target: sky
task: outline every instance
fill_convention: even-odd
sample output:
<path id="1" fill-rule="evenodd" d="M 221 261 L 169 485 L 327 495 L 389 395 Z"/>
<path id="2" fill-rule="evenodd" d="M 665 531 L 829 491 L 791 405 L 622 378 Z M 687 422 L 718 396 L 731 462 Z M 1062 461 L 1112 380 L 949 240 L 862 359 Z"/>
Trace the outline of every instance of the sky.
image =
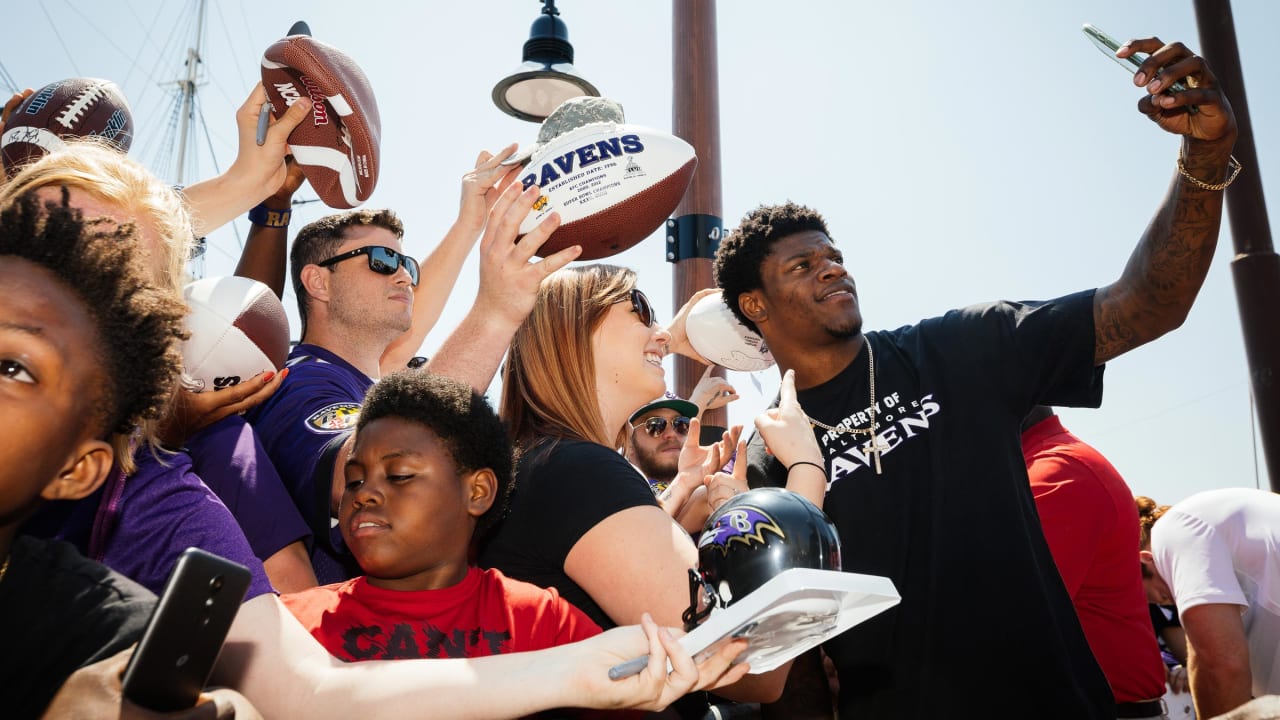
<path id="1" fill-rule="evenodd" d="M 1101 55 L 1079 30 L 1087 21 L 1121 40 L 1151 35 L 1199 48 L 1192 3 L 1083 0 L 1060 2 L 897 0 L 893 2 L 725 0 L 717 8 L 724 225 L 728 229 L 757 204 L 792 200 L 822 210 L 857 285 L 867 329 L 890 329 L 969 304 L 1000 299 L 1043 299 L 1115 281 L 1169 185 L 1179 143 L 1135 110 L 1142 93 L 1118 66 Z M 185 183 L 215 175 L 235 158 L 234 113 L 258 78 L 261 53 L 301 18 L 318 38 L 354 57 L 373 83 L 384 125 L 380 182 L 367 207 L 393 207 L 406 223 L 406 250 L 422 258 L 451 224 L 457 209 L 460 179 L 480 150 L 534 141 L 538 126 L 503 115 L 490 101 L 491 87 L 519 64 L 521 47 L 541 6 L 536 0 L 474 0 L 450 3 L 209 0 L 201 48 L 199 103 L 202 117 Z M 1061 411 L 1065 426 L 1106 454 L 1135 491 L 1168 503 L 1216 487 L 1269 486 L 1250 405 L 1248 373 L 1230 273 L 1231 237 L 1225 218 L 1218 250 L 1203 290 L 1183 328 L 1109 363 L 1102 409 Z M 196 33 L 196 2 L 45 0 L 12 5 L 0 63 L 17 85 L 34 88 L 70 76 L 95 76 L 115 80 L 131 101 L 138 130 L 131 155 L 172 181 L 176 123 L 172 96 Z M 581 74 L 626 108 L 628 122 L 670 131 L 672 97 L 671 4 L 654 0 L 559 0 Z M 1268 93 L 1268 48 L 1280 35 L 1280 5 L 1267 0 L 1236 0 L 1233 9 L 1259 160 L 1267 204 L 1275 213 L 1280 100 Z M 659 233 L 609 261 L 635 268 L 661 316 L 671 316 L 672 271 Z M 776 393 L 778 373 L 728 374 L 743 398 L 730 406 L 730 421 L 748 423 Z M 474 296 L 478 267 L 472 252 L 444 315 L 422 348 L 429 356 L 466 312 Z M 203 275 L 231 275 L 248 223 L 242 220 L 211 235 Z M 318 202 L 295 207 L 294 229 L 329 212 Z"/>

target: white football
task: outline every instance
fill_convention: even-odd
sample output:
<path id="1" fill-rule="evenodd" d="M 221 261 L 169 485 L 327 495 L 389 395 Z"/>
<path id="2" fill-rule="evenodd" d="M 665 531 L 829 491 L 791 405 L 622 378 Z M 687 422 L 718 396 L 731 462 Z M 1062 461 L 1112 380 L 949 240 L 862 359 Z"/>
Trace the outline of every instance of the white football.
<path id="1" fill-rule="evenodd" d="M 184 369 L 197 391 L 215 391 L 236 385 L 260 373 L 282 368 L 289 352 L 289 325 L 282 302 L 264 283 L 242 277 L 230 276 L 203 279 L 187 284 L 184 294 L 190 310 L 185 322 L 191 337 L 183 344 Z"/>
<path id="2" fill-rule="evenodd" d="M 561 225 L 537 252 L 543 257 L 575 244 L 583 247 L 579 260 L 597 259 L 617 254 L 643 240 L 666 221 L 681 200 L 691 180 L 697 161 L 693 148 L 687 142 L 668 133 L 633 125 L 600 122 L 584 125 L 553 139 L 533 153 L 520 178 L 524 187 L 536 184 L 543 191 L 521 226 L 521 235 L 533 230 L 550 212 L 559 212 Z"/>
<path id="3" fill-rule="evenodd" d="M 706 359 L 729 370 L 752 372 L 763 370 L 773 366 L 775 362 L 768 348 L 761 337 L 742 324 L 725 304 L 721 293 L 714 293 L 700 300 L 691 309 L 686 321 L 686 334 L 694 349 Z"/>

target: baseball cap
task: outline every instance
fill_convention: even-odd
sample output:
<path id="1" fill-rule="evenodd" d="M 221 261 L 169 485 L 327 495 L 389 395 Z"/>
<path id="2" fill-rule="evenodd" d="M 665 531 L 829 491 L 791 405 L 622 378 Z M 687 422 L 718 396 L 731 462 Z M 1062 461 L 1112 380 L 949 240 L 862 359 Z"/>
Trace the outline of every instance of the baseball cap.
<path id="1" fill-rule="evenodd" d="M 643 406 L 630 416 L 629 422 L 633 423 L 639 418 L 657 409 L 673 409 L 682 416 L 693 418 L 698 415 L 698 406 L 667 391 L 662 397 Z"/>

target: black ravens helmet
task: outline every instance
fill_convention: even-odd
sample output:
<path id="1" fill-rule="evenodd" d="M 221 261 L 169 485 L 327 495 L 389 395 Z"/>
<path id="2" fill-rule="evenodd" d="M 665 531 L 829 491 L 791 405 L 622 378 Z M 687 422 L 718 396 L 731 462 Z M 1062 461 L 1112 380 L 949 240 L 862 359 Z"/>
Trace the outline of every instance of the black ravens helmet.
<path id="1" fill-rule="evenodd" d="M 686 631 L 692 630 L 715 608 L 726 607 L 784 571 L 795 567 L 841 571 L 840 542 L 836 528 L 824 513 L 801 495 L 778 488 L 759 488 L 734 496 L 709 517 L 698 544 L 699 571 L 690 570 L 690 606 L 683 615 Z"/>

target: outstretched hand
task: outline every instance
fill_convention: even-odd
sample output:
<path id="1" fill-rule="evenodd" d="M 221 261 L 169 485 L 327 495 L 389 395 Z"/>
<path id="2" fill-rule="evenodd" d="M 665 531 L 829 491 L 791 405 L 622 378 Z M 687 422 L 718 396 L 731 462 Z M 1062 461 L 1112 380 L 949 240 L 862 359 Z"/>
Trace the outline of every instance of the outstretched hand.
<path id="1" fill-rule="evenodd" d="M 3 109 L 0 113 L 0 129 L 1 131 L 8 119 L 11 115 L 25 99 L 34 93 L 34 89 L 28 88 L 20 92 L 17 92 L 4 104 Z"/>
<path id="2" fill-rule="evenodd" d="M 653 711 L 661 710 L 684 695 L 695 690 L 712 689 L 735 683 L 750 670 L 748 664 L 732 662 L 747 648 L 747 641 L 740 639 L 727 644 L 708 657 L 696 660 L 681 646 L 672 630 L 658 627 L 646 612 L 639 625 L 615 628 L 589 639 L 557 648 L 569 664 L 562 677 L 574 686 L 570 691 L 570 697 L 591 699 L 591 706 L 602 709 L 630 708 Z M 608 669 L 645 653 L 649 655 L 647 665 L 639 674 L 617 680 L 610 680 Z"/>
<path id="3" fill-rule="evenodd" d="M 719 472 L 710 475 L 706 478 L 707 494 L 707 503 L 712 514 L 734 496 L 749 489 L 746 473 L 748 464 L 746 460 L 746 441 L 739 440 L 736 447 L 737 456 L 731 473 Z"/>
<path id="4" fill-rule="evenodd" d="M 687 336 L 686 323 L 692 308 L 697 302 L 711 294 L 719 292 L 717 288 L 705 288 L 693 294 L 679 310 L 667 328 L 668 333 L 672 336 L 668 346 L 670 352 L 677 353 L 695 360 L 705 365 L 712 365 L 710 361 L 704 358 L 694 349 Z"/>
<path id="5" fill-rule="evenodd" d="M 309 98 L 300 98 L 277 119 L 271 119 L 263 145 L 257 145 L 257 126 L 262 107 L 267 101 L 267 93 L 259 82 L 236 114 L 238 141 L 237 157 L 225 172 L 213 178 L 192 184 L 185 189 L 184 194 L 190 207 L 195 235 L 201 237 L 239 216 L 278 191 L 289 177 L 284 158 L 289 153 L 288 136 L 309 114 L 312 106 Z"/>
<path id="6" fill-rule="evenodd" d="M 706 502 L 697 502 L 698 492 L 705 487 L 709 478 L 728 463 L 739 440 L 742 430 L 740 425 L 733 426 L 723 433 L 720 440 L 704 447 L 699 442 L 701 432 L 700 421 L 691 417 L 689 429 L 679 455 L 676 475 L 660 498 L 665 510 L 674 517 L 681 525 L 692 533 L 700 530 L 710 512 Z"/>
<path id="7" fill-rule="evenodd" d="M 824 459 L 809 419 L 797 400 L 794 370 L 788 370 L 783 376 L 779 392 L 779 401 L 777 406 L 766 410 L 755 418 L 755 425 L 768 449 L 784 467 L 790 467 L 797 462 L 811 462 L 822 464 Z"/>
<path id="8" fill-rule="evenodd" d="M 289 152 L 288 139 L 290 134 L 310 113 L 312 104 L 309 98 L 303 97 L 294 102 L 279 118 L 272 117 L 266 135 L 265 141 L 261 146 L 257 144 L 257 125 L 262 105 L 269 100 L 264 87 L 258 82 L 242 106 L 237 110 L 236 117 L 238 136 L 238 154 L 227 173 L 237 183 L 253 189 L 258 202 L 276 192 L 286 181 L 288 174 L 285 159 Z"/>
<path id="9" fill-rule="evenodd" d="M 218 391 L 196 392 L 182 389 L 162 422 L 159 433 L 161 441 L 168 448 L 180 448 L 196 432 L 233 414 L 242 413 L 266 400 L 277 390 L 288 373 L 288 368 L 280 371 L 260 374 L 236 385 Z"/>
<path id="10" fill-rule="evenodd" d="M 481 262 L 479 287 L 476 308 L 503 318 L 513 325 L 519 325 L 532 309 L 542 281 L 552 273 L 564 267 L 582 252 L 582 247 L 575 244 L 537 262 L 531 262 L 536 252 L 559 226 L 560 216 L 553 212 L 533 230 L 521 237 L 518 229 L 539 195 L 540 189 L 535 185 L 523 191 L 518 184 L 510 183 L 493 204 L 480 246 Z"/>
<path id="11" fill-rule="evenodd" d="M 518 146 L 513 142 L 494 155 L 485 150 L 480 152 L 473 168 L 463 175 L 459 213 L 457 223 L 459 229 L 473 233 L 472 240 L 483 230 L 488 214 L 505 189 L 519 173 L 520 165 L 503 166 L 501 163 L 513 154 Z"/>
<path id="12" fill-rule="evenodd" d="M 201 694 L 194 707 L 170 713 L 155 712 L 138 706 L 123 697 L 122 676 L 136 645 L 111 657 L 83 667 L 67 678 L 43 714 L 41 719 L 107 717 L 123 720 L 234 720 L 261 720 L 262 716 L 246 698 L 234 691 L 226 689 L 212 690 Z"/>
<path id="13" fill-rule="evenodd" d="M 1115 54 L 1123 59 L 1139 52 L 1150 53 L 1134 75 L 1134 84 L 1144 88 L 1149 94 L 1139 102 L 1139 110 L 1168 132 L 1207 142 L 1228 140 L 1233 143 L 1238 130 L 1232 109 L 1215 76 L 1202 57 L 1194 54 L 1180 42 L 1166 44 L 1156 37 L 1128 41 Z M 1188 89 L 1172 94 L 1164 93 L 1174 82 L 1182 82 Z M 1196 113 L 1188 111 L 1191 106 L 1197 107 Z"/>
<path id="14" fill-rule="evenodd" d="M 789 370 L 783 375 L 777 406 L 762 413 L 755 419 L 756 427 L 771 454 L 787 469 L 787 489 L 799 493 L 821 509 L 825 497 L 827 481 L 825 460 L 809 419 L 799 403 L 796 395 L 794 370 Z"/>
<path id="15" fill-rule="evenodd" d="M 704 411 L 723 407 L 740 397 L 726 378 L 713 374 L 715 366 L 710 364 L 704 372 L 698 383 L 690 394 L 689 400 L 699 407 L 699 417 Z"/>

